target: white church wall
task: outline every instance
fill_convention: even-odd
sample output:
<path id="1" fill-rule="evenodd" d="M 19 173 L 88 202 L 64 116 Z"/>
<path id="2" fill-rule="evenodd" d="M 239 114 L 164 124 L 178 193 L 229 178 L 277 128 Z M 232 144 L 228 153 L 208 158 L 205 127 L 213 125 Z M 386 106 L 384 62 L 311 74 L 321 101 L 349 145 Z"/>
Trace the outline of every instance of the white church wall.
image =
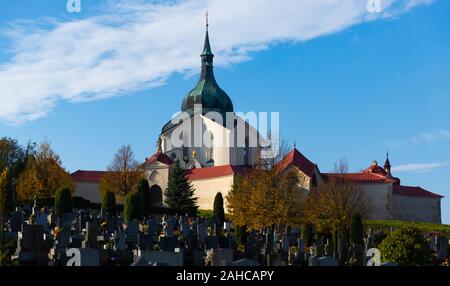
<path id="1" fill-rule="evenodd" d="M 228 193 L 231 189 L 234 183 L 234 175 L 227 176 L 221 177 L 202 180 L 196 180 L 191 182 L 195 190 L 195 195 L 199 198 L 198 201 L 199 209 L 208 210 L 213 209 L 214 198 L 218 192 L 221 192 L 224 198 L 224 200 Z"/>
<path id="2" fill-rule="evenodd" d="M 394 195 L 393 198 L 394 215 L 394 219 L 399 220 L 422 221 L 424 222 L 441 223 L 441 218 L 440 199 L 436 198 L 418 197 L 406 196 Z"/>
<path id="3" fill-rule="evenodd" d="M 217 123 L 206 117 L 202 116 L 203 121 L 205 130 L 203 130 L 209 134 L 213 134 L 214 140 L 214 154 L 213 159 L 216 166 L 231 165 L 230 158 L 230 148 L 226 148 L 230 145 L 230 130 L 227 129 L 220 124 Z M 201 163 L 204 164 L 208 161 L 206 147 L 202 150 L 203 157 Z"/>
<path id="4" fill-rule="evenodd" d="M 371 203 L 372 210 L 370 219 L 379 220 L 393 219 L 393 216 L 390 210 L 392 209 L 391 186 L 390 184 L 373 184 L 360 184 L 360 186 L 365 193 L 368 197 Z"/>
<path id="5" fill-rule="evenodd" d="M 75 191 L 73 195 L 74 196 L 83 198 L 90 201 L 92 203 L 101 203 L 100 189 L 98 183 L 93 183 L 77 181 L 75 183 Z"/>

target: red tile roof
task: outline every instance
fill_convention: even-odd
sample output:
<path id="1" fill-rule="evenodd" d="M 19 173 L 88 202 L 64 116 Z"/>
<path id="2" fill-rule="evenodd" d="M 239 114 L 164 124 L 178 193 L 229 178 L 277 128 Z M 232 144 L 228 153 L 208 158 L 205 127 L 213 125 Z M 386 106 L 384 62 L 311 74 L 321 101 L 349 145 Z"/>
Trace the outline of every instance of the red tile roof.
<path id="1" fill-rule="evenodd" d="M 329 173 L 327 174 L 323 174 L 326 178 L 330 178 L 334 177 L 338 178 L 342 178 L 359 183 L 387 183 L 386 178 L 383 176 L 372 173 L 349 173 L 341 174 L 333 173 Z"/>
<path id="2" fill-rule="evenodd" d="M 167 165 L 170 165 L 174 163 L 175 162 L 166 155 L 160 152 L 157 153 L 146 159 L 146 164 L 153 163 L 151 162 L 157 161 Z"/>
<path id="3" fill-rule="evenodd" d="M 308 176 L 311 178 L 313 176 L 315 167 L 316 165 L 309 160 L 295 148 L 279 163 L 279 165 L 282 170 L 286 169 L 291 166 L 295 166 Z"/>
<path id="4" fill-rule="evenodd" d="M 383 167 L 379 166 L 377 162 L 375 161 L 374 161 L 371 166 L 370 166 L 365 170 L 362 172 L 367 173 L 373 173 L 383 175 L 387 175 L 387 173 Z"/>
<path id="5" fill-rule="evenodd" d="M 192 181 L 206 179 L 221 177 L 239 174 L 244 174 L 249 172 L 250 168 L 246 167 L 226 165 L 222 166 L 204 168 L 200 168 L 188 170 L 186 172 L 189 180 Z"/>
<path id="6" fill-rule="evenodd" d="M 79 170 L 71 174 L 72 178 L 76 181 L 80 182 L 95 183 L 99 183 L 101 178 L 106 172 L 107 171 L 89 171 Z"/>
<path id="7" fill-rule="evenodd" d="M 408 186 L 394 185 L 393 188 L 393 193 L 394 195 L 407 196 L 418 197 L 439 198 L 443 198 L 443 196 L 427 191 L 419 187 L 412 187 Z"/>

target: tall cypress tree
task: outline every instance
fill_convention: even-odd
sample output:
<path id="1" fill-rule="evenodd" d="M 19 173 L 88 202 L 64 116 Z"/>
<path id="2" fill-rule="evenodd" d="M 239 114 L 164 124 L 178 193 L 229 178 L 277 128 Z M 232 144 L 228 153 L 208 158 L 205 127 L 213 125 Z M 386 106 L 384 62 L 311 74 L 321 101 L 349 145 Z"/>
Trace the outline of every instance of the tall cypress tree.
<path id="1" fill-rule="evenodd" d="M 142 219 L 141 214 L 141 209 L 140 198 L 139 194 L 134 187 L 134 190 L 128 193 L 125 198 L 124 209 L 124 216 L 127 221 L 130 221 L 134 219 L 140 220 Z"/>
<path id="2" fill-rule="evenodd" d="M 141 203 L 140 209 L 142 218 L 147 217 L 150 215 L 151 201 L 150 188 L 147 179 L 143 178 L 141 178 L 137 184 L 137 191 L 139 194 L 140 199 Z"/>
<path id="3" fill-rule="evenodd" d="M 165 191 L 165 204 L 169 207 L 175 209 L 180 210 L 191 215 L 195 215 L 198 207 L 197 202 L 198 198 L 194 196 L 195 190 L 189 182 L 185 173 L 178 161 L 175 161 L 174 165 L 170 175 L 167 189 Z"/>
<path id="4" fill-rule="evenodd" d="M 111 190 L 110 192 L 109 190 L 105 192 L 102 199 L 102 209 L 104 209 L 107 215 L 111 216 L 115 216 L 116 214 L 116 200 L 115 195 Z"/>
<path id="5" fill-rule="evenodd" d="M 56 215 L 60 218 L 63 213 L 71 213 L 72 211 L 72 195 L 70 189 L 66 187 L 62 187 L 56 192 L 54 206 Z"/>
<path id="6" fill-rule="evenodd" d="M 221 231 L 221 227 L 223 226 L 225 219 L 224 203 L 222 194 L 219 192 L 218 192 L 215 197 L 214 201 L 213 210 L 213 216 L 219 228 L 218 229 L 219 234 Z"/>
<path id="7" fill-rule="evenodd" d="M 357 244 L 362 245 L 363 243 L 363 224 L 361 216 L 358 212 L 352 216 L 350 226 L 350 242 L 354 244 Z"/>

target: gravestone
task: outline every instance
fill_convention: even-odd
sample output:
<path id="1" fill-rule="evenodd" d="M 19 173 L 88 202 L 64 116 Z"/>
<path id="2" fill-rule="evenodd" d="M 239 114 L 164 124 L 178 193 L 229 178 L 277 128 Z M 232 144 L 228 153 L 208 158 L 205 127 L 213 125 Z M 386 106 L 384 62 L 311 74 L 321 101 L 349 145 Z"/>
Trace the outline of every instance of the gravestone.
<path id="1" fill-rule="evenodd" d="M 44 248 L 43 237 L 43 229 L 41 225 L 33 225 L 23 224 L 21 231 L 21 237 L 17 241 L 17 250 L 19 262 L 22 265 L 37 265 L 46 266 L 48 262 L 48 258 L 47 253 Z"/>
<path id="2" fill-rule="evenodd" d="M 317 266 L 333 267 L 338 266 L 339 266 L 339 261 L 336 259 L 332 257 L 328 256 L 324 256 L 317 259 Z"/>
<path id="3" fill-rule="evenodd" d="M 136 242 L 137 242 L 137 236 L 139 229 L 139 221 L 137 220 L 132 220 L 127 222 L 127 226 L 126 230 L 127 234 L 127 241 Z"/>
<path id="4" fill-rule="evenodd" d="M 169 237 L 161 237 L 159 243 L 160 243 L 160 247 L 162 250 L 163 251 L 174 251 L 176 247 L 177 241 L 178 240 L 174 237 L 173 236 Z"/>
<path id="5" fill-rule="evenodd" d="M 114 217 L 108 216 L 106 217 L 107 231 L 109 233 L 113 233 L 117 230 L 116 223 L 116 218 Z"/>
<path id="6" fill-rule="evenodd" d="M 115 249 L 121 251 L 126 249 L 126 236 L 125 232 L 121 231 L 118 234 L 117 239 L 115 245 Z"/>
<path id="7" fill-rule="evenodd" d="M 184 238 L 186 238 L 190 236 L 190 228 L 188 223 L 184 221 L 182 221 L 181 226 L 181 230 Z"/>
<path id="8" fill-rule="evenodd" d="M 63 249 L 67 248 L 70 242 L 70 232 L 67 230 L 63 229 L 58 235 L 55 247 L 58 249 Z"/>
<path id="9" fill-rule="evenodd" d="M 23 211 L 15 211 L 11 213 L 10 218 L 10 224 L 11 232 L 17 232 L 21 231 L 22 225 L 24 221 Z"/>
<path id="10" fill-rule="evenodd" d="M 36 217 L 36 223 L 37 225 L 41 225 L 43 228 L 43 232 L 46 233 L 48 232 L 48 228 L 47 215 L 44 213 L 39 212 L 41 211 L 36 211 L 35 215 Z"/>
<path id="11" fill-rule="evenodd" d="M 288 253 L 289 251 L 289 237 L 285 235 L 284 237 L 283 235 L 282 242 L 282 249 L 284 253 Z"/>
<path id="12" fill-rule="evenodd" d="M 219 238 L 216 236 L 208 236 L 206 240 L 207 248 L 208 249 L 218 249 L 219 247 Z"/>
<path id="13" fill-rule="evenodd" d="M 154 237 L 158 235 L 157 232 L 157 221 L 155 219 L 151 218 L 152 219 L 149 219 L 147 223 L 148 229 L 148 234 L 152 236 L 153 240 L 154 238 Z"/>
<path id="14" fill-rule="evenodd" d="M 233 250 L 231 249 L 217 249 L 213 251 L 211 263 L 211 266 L 230 266 L 234 259 Z"/>
<path id="15" fill-rule="evenodd" d="M 225 222 L 224 223 L 224 228 L 225 232 L 230 232 L 231 230 L 231 222 L 227 221 Z"/>
<path id="16" fill-rule="evenodd" d="M 50 227 L 50 228 L 54 228 L 55 227 L 57 223 L 56 216 L 52 211 L 51 213 L 47 215 L 47 222 Z"/>
<path id="17" fill-rule="evenodd" d="M 71 235 L 70 238 L 69 247 L 72 248 L 82 248 L 82 242 L 84 241 L 84 237 L 81 235 L 75 234 L 77 235 Z"/>
<path id="18" fill-rule="evenodd" d="M 83 248 L 98 248 L 97 235 L 97 224 L 92 222 L 86 222 L 86 228 L 85 226 L 86 232 L 85 240 L 82 242 Z"/>
<path id="19" fill-rule="evenodd" d="M 193 253 L 193 265 L 197 267 L 206 265 L 205 264 L 205 260 L 206 255 L 205 251 L 201 250 L 194 250 Z"/>
<path id="20" fill-rule="evenodd" d="M 72 224 L 74 217 L 72 213 L 64 213 L 61 215 L 60 224 L 61 226 L 66 229 L 71 229 L 72 225 Z"/>
<path id="21" fill-rule="evenodd" d="M 155 264 L 159 266 L 183 266 L 183 253 L 181 252 L 177 252 L 169 251 L 171 252 L 163 251 L 138 251 L 138 256 L 143 258 L 151 264 Z"/>
<path id="22" fill-rule="evenodd" d="M 142 233 L 139 233 L 138 236 L 138 248 L 141 250 L 145 251 L 149 250 L 153 250 L 153 239 L 151 235 Z"/>
<path id="23" fill-rule="evenodd" d="M 204 223 L 199 223 L 197 226 L 197 228 L 198 240 L 203 242 L 205 241 L 207 236 L 206 227 Z"/>
<path id="24" fill-rule="evenodd" d="M 447 238 L 445 237 L 439 237 L 438 244 L 439 248 L 438 255 L 438 259 L 440 260 L 444 260 L 446 257 L 447 259 L 447 248 L 449 244 L 449 242 Z"/>

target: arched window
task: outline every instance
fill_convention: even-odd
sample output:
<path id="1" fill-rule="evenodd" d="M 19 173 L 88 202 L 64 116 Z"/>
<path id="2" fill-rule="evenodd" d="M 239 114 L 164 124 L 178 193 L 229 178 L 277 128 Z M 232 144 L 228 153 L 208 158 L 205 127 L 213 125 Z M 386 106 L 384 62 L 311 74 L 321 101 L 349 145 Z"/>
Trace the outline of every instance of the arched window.
<path id="1" fill-rule="evenodd" d="M 214 160 L 214 144 L 215 146 L 214 138 L 213 134 L 210 134 L 208 145 L 207 154 L 207 159 L 211 161 Z"/>
<path id="2" fill-rule="evenodd" d="M 158 173 L 157 171 L 153 171 L 150 175 L 149 178 L 150 181 L 155 181 L 157 179 Z"/>

